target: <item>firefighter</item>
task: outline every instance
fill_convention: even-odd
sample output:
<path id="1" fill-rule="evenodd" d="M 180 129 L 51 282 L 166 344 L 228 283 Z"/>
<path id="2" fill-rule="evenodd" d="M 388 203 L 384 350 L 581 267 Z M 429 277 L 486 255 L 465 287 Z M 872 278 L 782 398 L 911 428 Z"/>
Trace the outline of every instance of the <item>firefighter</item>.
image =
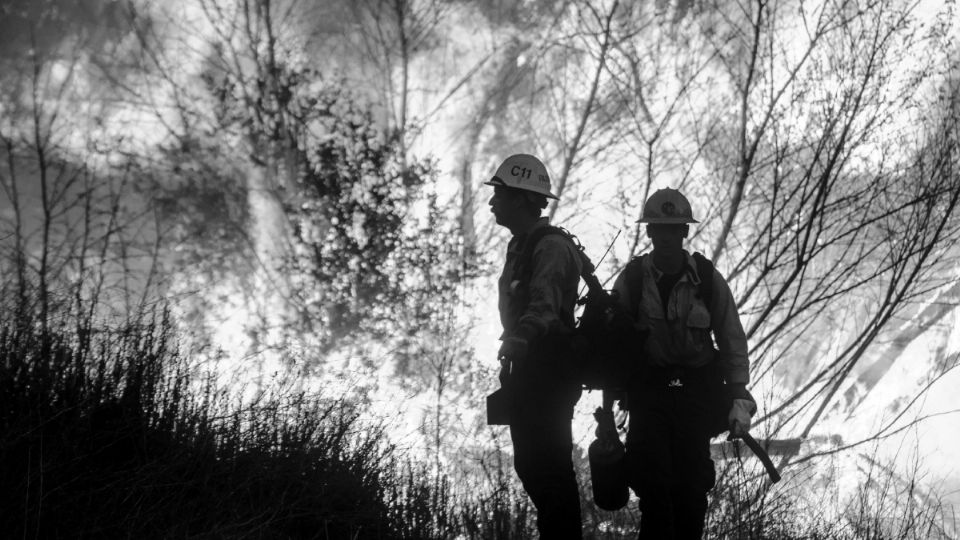
<path id="1" fill-rule="evenodd" d="M 692 255 L 683 248 L 691 223 L 696 223 L 689 201 L 676 189 L 662 189 L 649 196 L 638 222 L 646 224 L 646 233 L 652 243 L 652 252 L 633 259 L 613 284 L 621 301 L 636 322 L 637 330 L 647 334 L 637 372 L 628 389 L 630 415 L 626 452 L 631 487 L 639 498 L 641 514 L 639 539 L 701 539 L 707 505 L 707 493 L 715 483 L 715 471 L 709 449 L 710 439 L 729 428 L 732 438 L 748 432 L 756 405 L 746 388 L 749 378 L 747 342 L 733 296 L 725 279 L 700 254 Z"/>
<path id="2" fill-rule="evenodd" d="M 540 215 L 550 199 L 558 198 L 550 192 L 550 178 L 543 163 L 532 155 L 516 154 L 505 159 L 487 185 L 495 188 L 489 204 L 497 224 L 508 229 L 513 235 L 507 246 L 506 261 L 498 283 L 498 307 L 503 330 L 498 356 L 501 365 L 500 379 L 504 389 L 509 389 L 509 426 L 514 452 L 514 468 L 537 512 L 537 527 L 543 539 L 581 538 L 581 519 L 579 490 L 572 460 L 573 447 L 571 425 L 575 405 L 581 395 L 581 386 L 561 364 L 563 337 L 569 335 L 574 326 L 574 310 L 577 299 L 581 262 L 577 249 L 564 235 L 545 235 L 534 243 L 528 269 L 518 268 L 518 261 L 532 232 L 549 224 L 549 219 Z"/>

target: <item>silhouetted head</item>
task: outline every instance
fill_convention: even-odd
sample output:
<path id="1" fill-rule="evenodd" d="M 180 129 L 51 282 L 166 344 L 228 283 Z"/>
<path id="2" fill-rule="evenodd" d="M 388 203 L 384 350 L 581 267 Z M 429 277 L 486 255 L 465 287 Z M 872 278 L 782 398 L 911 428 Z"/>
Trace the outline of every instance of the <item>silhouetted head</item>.
<path id="1" fill-rule="evenodd" d="M 498 224 L 508 228 L 515 234 L 528 228 L 539 218 L 548 204 L 548 198 L 557 198 L 550 191 L 550 179 L 545 167 L 540 160 L 527 154 L 517 154 L 509 157 L 499 166 L 494 176 L 484 184 L 494 186 L 494 193 L 490 199 L 489 204 Z"/>
<path id="2" fill-rule="evenodd" d="M 689 223 L 699 223 L 693 217 L 691 205 L 687 199 L 677 190 L 666 188 L 658 190 L 650 196 L 644 204 L 643 211 L 638 223 L 645 223 L 647 235 L 651 240 L 653 246 L 654 262 L 665 271 L 675 269 L 682 262 L 683 243 L 689 234 Z"/>

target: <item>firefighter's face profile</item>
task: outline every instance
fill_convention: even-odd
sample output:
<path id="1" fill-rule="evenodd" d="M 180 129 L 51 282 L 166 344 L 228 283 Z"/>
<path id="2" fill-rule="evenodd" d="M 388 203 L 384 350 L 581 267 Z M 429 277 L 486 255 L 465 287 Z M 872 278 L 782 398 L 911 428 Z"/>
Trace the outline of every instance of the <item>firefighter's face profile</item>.
<path id="1" fill-rule="evenodd" d="M 522 210 L 524 202 L 524 194 L 520 191 L 499 186 L 495 186 L 494 192 L 489 201 L 490 209 L 499 225 L 507 225 L 515 221 Z"/>

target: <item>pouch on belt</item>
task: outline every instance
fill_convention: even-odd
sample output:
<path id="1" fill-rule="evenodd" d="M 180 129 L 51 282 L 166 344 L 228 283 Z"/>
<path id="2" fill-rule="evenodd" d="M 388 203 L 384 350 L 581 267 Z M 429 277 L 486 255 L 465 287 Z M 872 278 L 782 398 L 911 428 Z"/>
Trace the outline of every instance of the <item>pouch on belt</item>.
<path id="1" fill-rule="evenodd" d="M 510 412 L 512 407 L 510 391 L 502 387 L 486 397 L 487 417 L 487 425 L 509 425 L 511 416 Z"/>

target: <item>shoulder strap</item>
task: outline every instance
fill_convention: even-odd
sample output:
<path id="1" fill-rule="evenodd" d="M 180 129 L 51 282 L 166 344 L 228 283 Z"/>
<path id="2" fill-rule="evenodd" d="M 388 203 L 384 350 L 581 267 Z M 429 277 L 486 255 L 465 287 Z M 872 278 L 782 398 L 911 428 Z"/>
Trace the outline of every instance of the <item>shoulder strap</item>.
<path id="1" fill-rule="evenodd" d="M 627 265 L 625 269 L 627 282 L 630 293 L 631 313 L 635 313 L 641 302 L 643 287 L 643 274 L 641 269 L 642 254 L 633 258 Z M 714 266 L 712 262 L 700 253 L 696 251 L 693 255 L 697 269 L 697 273 L 700 278 L 699 295 L 709 310 L 713 296 L 713 278 Z"/>
<path id="2" fill-rule="evenodd" d="M 696 265 L 697 273 L 700 279 L 699 294 L 708 310 L 711 308 L 713 296 L 713 280 L 714 266 L 712 262 L 699 252 L 693 254 Z"/>
<path id="3" fill-rule="evenodd" d="M 573 244 L 581 259 L 581 275 L 590 290 L 602 287 L 598 279 L 594 275 L 595 267 L 585 253 L 582 247 L 572 234 L 560 227 L 549 225 L 534 230 L 525 240 L 521 253 L 514 266 L 516 270 L 514 276 L 524 285 L 528 283 L 532 274 L 533 267 L 532 262 L 534 250 L 541 239 L 549 234 L 557 234 L 564 237 Z"/>
<path id="4" fill-rule="evenodd" d="M 524 242 L 521 253 L 515 263 L 514 270 L 515 279 L 519 280 L 522 286 L 526 286 L 529 282 L 532 274 L 533 268 L 532 262 L 534 250 L 542 238 L 550 234 L 558 234 L 567 237 L 563 230 L 554 226 L 544 226 L 536 229 L 528 235 Z"/>
<path id="5" fill-rule="evenodd" d="M 643 273 L 641 270 L 641 266 L 644 255 L 639 255 L 634 257 L 629 261 L 624 270 L 627 287 L 629 291 L 629 302 L 630 300 L 629 313 L 633 316 L 636 314 L 642 299 L 643 285 Z"/>

